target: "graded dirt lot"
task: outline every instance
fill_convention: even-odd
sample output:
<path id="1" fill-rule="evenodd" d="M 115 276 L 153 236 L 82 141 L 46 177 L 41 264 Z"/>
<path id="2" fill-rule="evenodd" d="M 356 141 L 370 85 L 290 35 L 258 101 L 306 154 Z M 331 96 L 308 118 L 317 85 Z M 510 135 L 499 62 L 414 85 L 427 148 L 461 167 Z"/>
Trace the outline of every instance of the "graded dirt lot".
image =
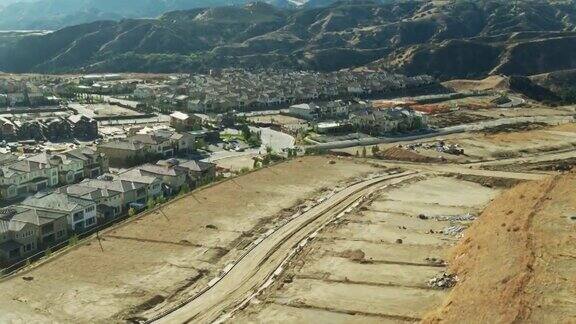
<path id="1" fill-rule="evenodd" d="M 249 117 L 248 120 L 253 122 L 262 123 L 272 123 L 280 125 L 293 125 L 306 124 L 305 120 L 285 115 L 277 114 L 273 115 L 269 115 Z"/>
<path id="2" fill-rule="evenodd" d="M 453 217 L 471 214 L 478 215 L 486 204 L 499 193 L 499 189 L 486 188 L 476 183 L 464 181 L 453 178 L 421 175 L 396 185 L 388 187 L 337 223 L 327 228 L 294 260 L 281 281 L 228 322 L 289 323 L 299 323 L 309 321 L 312 317 L 316 323 L 393 323 L 418 321 L 428 311 L 440 305 L 447 294 L 444 290 L 431 288 L 427 284 L 428 280 L 445 272 L 444 254 L 456 242 L 458 235 L 442 234 L 452 226 L 468 226 L 469 221 L 460 221 Z"/>
<path id="3" fill-rule="evenodd" d="M 469 229 L 461 242 L 452 252 L 450 269 L 460 280 L 441 307 L 427 316 L 425 323 L 574 323 L 576 319 L 576 304 L 573 297 L 576 287 L 576 265 L 574 232 L 576 228 L 576 173 L 554 176 L 542 181 L 522 184 L 498 198 L 487 208 L 478 221 Z"/>
<path id="4" fill-rule="evenodd" d="M 454 91 L 478 91 L 500 89 L 507 89 L 507 78 L 500 76 L 490 76 L 482 80 L 474 80 L 460 79 L 443 82 L 442 85 Z"/>
<path id="5" fill-rule="evenodd" d="M 457 143 L 463 147 L 467 155 L 478 158 L 486 157 L 488 158 L 517 157 L 528 154 L 574 149 L 576 146 L 576 124 L 566 124 L 566 125 L 543 127 L 537 129 L 526 131 L 497 133 L 495 134 L 478 134 L 457 141 Z"/>
<path id="6" fill-rule="evenodd" d="M 122 322 L 127 319 L 158 311 L 206 286 L 228 263 L 239 255 L 248 244 L 284 217 L 293 213 L 286 208 L 311 203 L 307 198 L 323 196 L 324 188 L 333 188 L 354 178 L 378 171 L 377 168 L 351 160 L 320 157 L 307 157 L 276 165 L 193 193 L 127 224 L 100 234 L 101 241 L 92 240 L 47 263 L 0 283 L 0 322 L 70 322 L 74 323 L 97 322 Z"/>
<path id="7" fill-rule="evenodd" d="M 242 155 L 234 156 L 218 160 L 213 162 L 219 167 L 230 170 L 231 171 L 249 170 L 253 169 L 254 165 L 254 158 L 260 156 L 260 154 L 255 152 L 247 155 Z"/>
<path id="8" fill-rule="evenodd" d="M 402 145 L 404 147 L 417 143 L 425 145 L 429 144 L 434 147 L 441 139 L 447 144 L 458 144 L 464 151 L 464 155 L 454 155 L 444 152 L 438 152 L 434 149 L 426 149 L 421 146 L 417 147 L 411 152 L 425 158 L 434 159 L 443 158 L 451 162 L 464 163 L 490 161 L 494 160 L 518 158 L 520 160 L 537 160 L 549 159 L 543 155 L 559 154 L 558 160 L 569 159 L 576 156 L 576 124 L 571 123 L 554 126 L 530 125 L 531 130 L 525 130 L 491 133 L 469 133 L 453 134 L 432 139 L 411 141 L 377 145 L 380 152 Z M 361 154 L 362 146 L 343 149 L 334 150 L 352 155 Z M 366 151 L 368 157 L 372 156 L 372 146 L 367 146 Z M 392 156 L 387 156 L 387 160 L 405 160 L 400 158 L 396 159 Z"/>

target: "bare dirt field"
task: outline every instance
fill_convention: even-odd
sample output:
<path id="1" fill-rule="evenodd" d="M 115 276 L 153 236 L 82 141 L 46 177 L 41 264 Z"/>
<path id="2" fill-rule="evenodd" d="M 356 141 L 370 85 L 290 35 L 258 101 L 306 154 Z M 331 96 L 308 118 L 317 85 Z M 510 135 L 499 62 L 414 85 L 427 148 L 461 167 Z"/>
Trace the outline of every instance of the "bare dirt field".
<path id="1" fill-rule="evenodd" d="M 273 115 L 269 115 L 249 117 L 248 120 L 253 122 L 262 123 L 272 123 L 280 125 L 287 125 L 306 124 L 306 121 L 301 119 L 289 116 L 278 114 Z"/>
<path id="2" fill-rule="evenodd" d="M 125 108 L 116 105 L 106 104 L 82 104 L 74 103 L 69 105 L 70 107 L 77 110 L 80 113 L 90 117 L 102 117 L 125 116 L 137 116 L 142 114 L 139 112 Z"/>
<path id="3" fill-rule="evenodd" d="M 459 221 L 452 217 L 470 214 L 477 215 L 499 193 L 499 189 L 490 189 L 475 183 L 444 177 L 422 176 L 383 190 L 371 200 L 360 206 L 358 210 L 346 216 L 338 223 L 321 232 L 314 242 L 306 248 L 285 273 L 284 279 L 235 317 L 229 322 L 292 323 L 301 323 L 313 318 L 315 323 L 397 323 L 418 321 L 427 312 L 439 306 L 447 294 L 445 290 L 431 288 L 427 284 L 428 280 L 442 274 L 446 269 L 443 260 L 448 249 L 455 244 L 458 234 L 441 233 L 452 226 L 468 226 L 468 221 Z"/>
<path id="4" fill-rule="evenodd" d="M 570 107 L 557 107 L 559 108 L 544 107 L 537 105 L 534 106 L 515 108 L 504 108 L 484 109 L 471 111 L 470 113 L 475 115 L 479 115 L 492 118 L 507 117 L 517 117 L 540 116 L 559 116 L 574 115 L 574 109 Z"/>
<path id="5" fill-rule="evenodd" d="M 566 124 L 566 125 L 546 127 L 533 130 L 507 133 L 487 134 L 479 134 L 457 141 L 464 148 L 467 155 L 479 158 L 489 158 L 516 157 L 532 153 L 547 152 L 573 149 L 576 145 L 576 124 Z"/>
<path id="6" fill-rule="evenodd" d="M 507 78 L 500 76 L 490 76 L 482 80 L 469 80 L 463 79 L 453 80 L 442 83 L 442 85 L 454 91 L 478 91 L 500 89 L 507 89 Z"/>
<path id="7" fill-rule="evenodd" d="M 487 208 L 478 221 L 467 232 L 460 244 L 452 251 L 450 271 L 459 277 L 458 283 L 440 308 L 426 317 L 426 323 L 572 323 L 576 321 L 576 305 L 574 299 L 576 288 L 576 267 L 574 232 L 576 228 L 576 172 L 551 178 L 542 181 L 522 184 L 498 198 Z"/>
<path id="8" fill-rule="evenodd" d="M 233 171 L 239 171 L 243 169 L 247 169 L 251 170 L 254 166 L 254 158 L 261 155 L 257 153 L 247 155 L 235 156 L 215 161 L 213 162 L 219 167 L 224 168 Z"/>
<path id="9" fill-rule="evenodd" d="M 276 165 L 193 193 L 127 224 L 100 234 L 101 242 L 92 240 L 49 262 L 17 276 L 0 282 L 0 322 L 68 322 L 75 323 L 98 322 L 103 323 L 122 322 L 127 319 L 158 311 L 206 286 L 225 266 L 241 253 L 243 248 L 284 217 L 292 213 L 288 208 L 307 202 L 307 198 L 322 196 L 323 188 L 332 188 L 359 176 L 375 172 L 377 168 L 351 160 L 320 157 L 307 157 Z M 327 163 L 335 159 L 335 164 Z"/>

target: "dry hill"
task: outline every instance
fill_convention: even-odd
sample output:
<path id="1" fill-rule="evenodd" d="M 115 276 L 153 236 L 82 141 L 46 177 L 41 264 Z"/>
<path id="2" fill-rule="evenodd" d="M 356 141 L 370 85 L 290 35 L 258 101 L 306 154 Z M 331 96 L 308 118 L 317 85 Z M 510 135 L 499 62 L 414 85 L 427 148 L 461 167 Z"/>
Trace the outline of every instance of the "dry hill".
<path id="1" fill-rule="evenodd" d="M 453 252 L 451 258 L 451 270 L 459 277 L 459 282 L 451 293 L 444 306 L 426 318 L 425 323 L 566 323 L 576 321 L 576 305 L 574 299 L 576 288 L 576 253 L 576 241 L 574 235 L 576 228 L 576 172 L 566 175 L 552 177 L 544 181 L 521 184 L 498 198 L 489 206 Z"/>

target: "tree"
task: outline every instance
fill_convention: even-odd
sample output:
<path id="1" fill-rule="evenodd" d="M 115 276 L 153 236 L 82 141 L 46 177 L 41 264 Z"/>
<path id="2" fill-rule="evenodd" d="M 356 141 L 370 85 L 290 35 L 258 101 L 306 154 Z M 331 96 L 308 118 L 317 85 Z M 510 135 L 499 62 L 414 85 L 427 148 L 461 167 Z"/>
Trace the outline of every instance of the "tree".
<path id="1" fill-rule="evenodd" d="M 266 166 L 270 164 L 271 162 L 271 157 L 270 155 L 266 155 L 263 157 L 262 164 L 262 165 Z"/>
<path id="2" fill-rule="evenodd" d="M 373 146 L 372 149 L 372 154 L 375 155 L 380 151 L 379 147 L 377 146 Z"/>
<path id="3" fill-rule="evenodd" d="M 189 191 L 190 193 L 190 186 L 189 188 L 188 184 L 183 184 L 185 185 L 181 186 L 180 190 L 179 195 L 184 195 L 188 193 Z"/>
<path id="4" fill-rule="evenodd" d="M 358 157 L 360 156 L 359 152 L 357 149 L 356 152 L 355 156 Z"/>
<path id="5" fill-rule="evenodd" d="M 258 160 L 256 159 L 254 159 L 253 168 L 256 169 L 261 166 L 260 165 L 260 164 Z"/>
<path id="6" fill-rule="evenodd" d="M 154 208 L 156 203 L 155 202 L 153 198 L 149 198 L 147 201 L 147 208 L 150 209 Z"/>
<path id="7" fill-rule="evenodd" d="M 365 158 L 367 157 L 367 152 L 366 147 L 363 147 L 362 153 L 362 157 Z"/>
<path id="8" fill-rule="evenodd" d="M 244 140 L 247 141 L 248 141 L 252 134 L 252 133 L 249 128 L 248 125 L 244 124 L 240 126 L 240 130 L 242 134 Z"/>
<path id="9" fill-rule="evenodd" d="M 197 140 L 195 144 L 195 148 L 198 149 L 202 149 L 206 147 L 206 143 L 205 143 L 204 139 L 201 138 Z"/>
<path id="10" fill-rule="evenodd" d="M 77 244 L 79 240 L 78 236 L 76 235 L 74 235 L 70 237 L 69 242 L 69 246 L 73 246 Z"/>
<path id="11" fill-rule="evenodd" d="M 156 203 L 158 204 L 162 204 L 166 202 L 166 198 L 164 196 L 160 196 L 156 198 Z"/>
<path id="12" fill-rule="evenodd" d="M 134 208 L 130 208 L 128 211 L 128 216 L 131 217 L 135 216 L 136 214 L 136 210 Z"/>

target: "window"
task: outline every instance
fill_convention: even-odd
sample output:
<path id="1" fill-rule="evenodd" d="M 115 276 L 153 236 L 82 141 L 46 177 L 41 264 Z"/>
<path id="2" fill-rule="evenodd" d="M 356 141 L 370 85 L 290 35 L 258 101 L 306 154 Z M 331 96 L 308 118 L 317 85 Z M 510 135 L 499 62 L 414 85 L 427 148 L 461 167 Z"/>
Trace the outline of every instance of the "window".
<path id="1" fill-rule="evenodd" d="M 82 220 L 84 217 L 84 212 L 82 211 L 75 213 L 73 217 L 74 222 Z"/>
<path id="2" fill-rule="evenodd" d="M 91 226 L 95 224 L 95 218 L 90 218 L 86 220 L 86 227 L 87 227 Z"/>
<path id="3" fill-rule="evenodd" d="M 42 226 L 42 233 L 45 234 L 52 233 L 54 230 L 54 225 L 53 223 L 49 223 Z"/>
<path id="4" fill-rule="evenodd" d="M 64 230 L 61 230 L 57 232 L 56 236 L 59 238 L 63 237 L 64 235 Z"/>
<path id="5" fill-rule="evenodd" d="M 96 208 L 92 206 L 92 207 L 87 208 L 85 211 L 86 213 L 90 213 L 94 211 L 95 209 Z"/>

